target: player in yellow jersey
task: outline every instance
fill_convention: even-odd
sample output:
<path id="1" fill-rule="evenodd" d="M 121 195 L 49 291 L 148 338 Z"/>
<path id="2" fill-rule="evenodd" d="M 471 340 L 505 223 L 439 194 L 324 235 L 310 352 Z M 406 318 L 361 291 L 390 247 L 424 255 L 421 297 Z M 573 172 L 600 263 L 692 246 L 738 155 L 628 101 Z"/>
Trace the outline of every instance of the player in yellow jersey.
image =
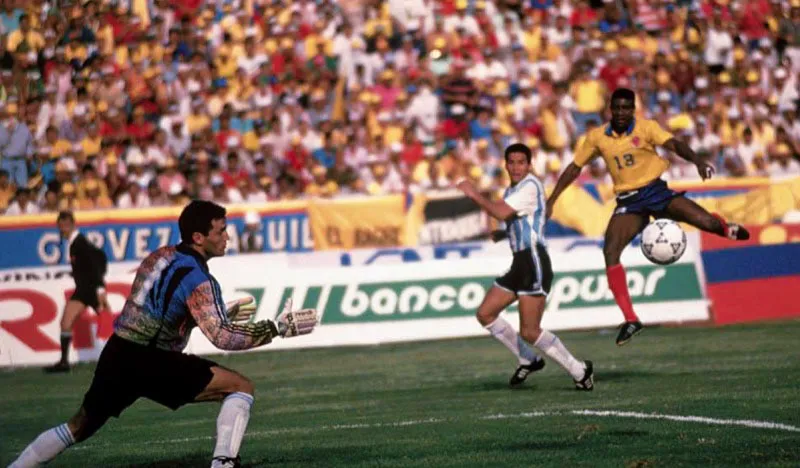
<path id="1" fill-rule="evenodd" d="M 651 216 L 668 218 L 695 226 L 699 229 L 735 240 L 747 240 L 750 234 L 743 226 L 726 222 L 719 214 L 712 214 L 685 196 L 670 189 L 660 177 L 669 166 L 669 162 L 656 153 L 655 147 L 660 146 L 695 164 L 702 179 L 709 179 L 715 169 L 683 142 L 675 138 L 653 120 L 635 120 L 635 94 L 631 89 L 617 88 L 612 95 L 610 103 L 612 118 L 608 125 L 593 129 L 587 135 L 581 147 L 576 150 L 574 160 L 561 175 L 547 203 L 547 218 L 551 215 L 554 204 L 562 192 L 579 176 L 583 166 L 599 155 L 605 160 L 612 178 L 618 205 L 607 226 L 603 250 L 609 287 L 625 318 L 616 341 L 617 345 L 623 345 L 643 328 L 638 316 L 634 313 L 627 286 L 625 271 L 620 262 L 620 255 L 629 242 L 645 228 Z"/>

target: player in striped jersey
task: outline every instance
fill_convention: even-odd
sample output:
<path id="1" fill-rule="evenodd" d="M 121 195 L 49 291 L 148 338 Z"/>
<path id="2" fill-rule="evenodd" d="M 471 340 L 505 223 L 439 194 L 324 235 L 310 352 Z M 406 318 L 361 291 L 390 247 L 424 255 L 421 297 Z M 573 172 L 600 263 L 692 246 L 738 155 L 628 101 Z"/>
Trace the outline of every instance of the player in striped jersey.
<path id="1" fill-rule="evenodd" d="M 593 387 L 593 367 L 591 361 L 582 362 L 573 357 L 558 337 L 540 326 L 553 276 L 550 259 L 545 246 L 544 229 L 546 204 L 544 186 L 531 172 L 531 150 L 523 144 L 517 143 L 509 146 L 505 152 L 506 169 L 511 180 L 511 186 L 505 191 L 503 200 L 492 201 L 487 199 L 467 180 L 460 181 L 456 186 L 490 215 L 506 224 L 504 237 L 508 237 L 513 256 L 511 267 L 506 274 L 498 278 L 478 308 L 477 319 L 491 334 L 508 348 L 519 359 L 519 366 L 508 383 L 513 386 L 521 384 L 529 374 L 543 368 L 545 362 L 530 349 L 529 343 L 563 367 L 572 377 L 577 389 L 591 391 Z M 510 323 L 500 316 L 501 312 L 515 301 L 519 301 L 520 334 L 516 333 Z"/>
<path id="2" fill-rule="evenodd" d="M 130 295 L 115 325 L 115 331 L 101 353 L 92 383 L 79 410 L 70 420 L 39 435 L 9 467 L 14 468 L 35 467 L 50 461 L 67 448 L 90 437 L 112 417 L 117 417 L 140 397 L 147 398 L 174 410 L 191 402 L 222 402 L 217 422 L 217 437 L 211 468 L 232 468 L 240 466 L 238 453 L 249 418 L 254 392 L 253 383 L 242 375 L 206 359 L 182 353 L 195 326 L 218 348 L 228 350 L 245 350 L 268 344 L 277 336 L 286 338 L 310 333 L 316 324 L 316 311 L 309 309 L 293 311 L 289 301 L 275 322 L 268 320 L 246 323 L 256 310 L 252 301 L 224 303 L 219 283 L 210 273 L 207 262 L 212 257 L 224 255 L 228 240 L 225 208 L 208 201 L 194 201 L 185 207 L 179 219 L 182 244 L 159 248 L 144 260 L 137 271 Z"/>

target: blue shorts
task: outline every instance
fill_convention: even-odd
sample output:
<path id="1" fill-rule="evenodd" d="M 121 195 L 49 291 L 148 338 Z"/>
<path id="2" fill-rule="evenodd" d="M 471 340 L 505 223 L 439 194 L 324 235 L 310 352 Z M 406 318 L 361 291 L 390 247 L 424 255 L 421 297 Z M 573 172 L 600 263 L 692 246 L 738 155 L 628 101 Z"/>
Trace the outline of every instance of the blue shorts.
<path id="1" fill-rule="evenodd" d="M 666 182 L 660 179 L 656 179 L 647 185 L 643 187 L 629 191 L 623 192 L 617 195 L 617 206 L 613 214 L 635 214 L 656 215 L 664 212 L 669 204 L 676 197 L 681 196 L 686 192 L 677 192 L 669 189 Z"/>

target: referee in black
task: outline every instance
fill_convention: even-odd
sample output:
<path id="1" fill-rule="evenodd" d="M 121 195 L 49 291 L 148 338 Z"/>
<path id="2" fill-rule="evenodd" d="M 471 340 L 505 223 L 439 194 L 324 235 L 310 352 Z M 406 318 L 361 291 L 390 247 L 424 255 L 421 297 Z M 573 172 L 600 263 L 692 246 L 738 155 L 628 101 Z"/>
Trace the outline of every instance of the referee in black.
<path id="1" fill-rule="evenodd" d="M 75 321 L 86 307 L 90 307 L 98 314 L 103 310 L 110 311 L 105 288 L 104 278 L 107 268 L 107 258 L 104 252 L 89 242 L 76 228 L 74 216 L 70 211 L 63 211 L 58 214 L 57 224 L 61 238 L 68 241 L 68 252 L 72 269 L 72 274 L 75 281 L 75 291 L 65 306 L 60 325 L 61 358 L 59 362 L 45 369 L 48 373 L 61 372 L 66 372 L 70 370 L 68 354 L 72 338 L 72 328 Z"/>

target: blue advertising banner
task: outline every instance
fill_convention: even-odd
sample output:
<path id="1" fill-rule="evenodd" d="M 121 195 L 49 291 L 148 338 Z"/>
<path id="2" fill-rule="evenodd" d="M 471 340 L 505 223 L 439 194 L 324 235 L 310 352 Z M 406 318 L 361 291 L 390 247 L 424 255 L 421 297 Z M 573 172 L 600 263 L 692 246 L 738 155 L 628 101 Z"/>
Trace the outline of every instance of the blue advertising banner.
<path id="1" fill-rule="evenodd" d="M 181 207 L 147 209 L 76 212 L 77 227 L 90 241 L 104 250 L 110 262 L 140 260 L 161 246 L 177 243 L 180 239 L 177 221 Z M 240 205 L 228 207 L 229 253 L 238 253 L 246 244 L 252 252 L 255 245 L 260 252 L 305 252 L 313 249 L 305 202 L 278 202 L 267 205 L 251 206 Z M 66 242 L 61 240 L 56 227 L 56 214 L 0 217 L 0 245 L 4 246 L 0 260 L 0 269 L 67 264 Z M 245 235 L 245 215 L 248 211 L 258 213 L 258 228 Z M 257 237 L 257 242 L 246 242 L 247 237 Z"/>

